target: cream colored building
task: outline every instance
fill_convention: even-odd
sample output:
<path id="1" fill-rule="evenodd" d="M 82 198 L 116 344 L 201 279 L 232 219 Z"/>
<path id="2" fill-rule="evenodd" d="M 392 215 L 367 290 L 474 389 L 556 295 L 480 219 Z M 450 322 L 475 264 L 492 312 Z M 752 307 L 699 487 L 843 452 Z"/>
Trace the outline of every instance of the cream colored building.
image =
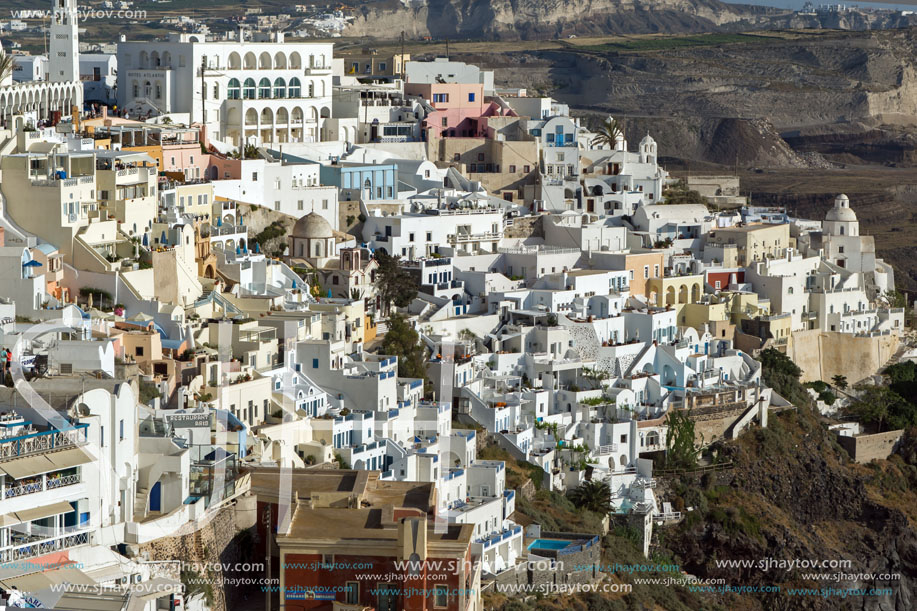
<path id="1" fill-rule="evenodd" d="M 442 138 L 431 140 L 428 146 L 431 159 L 456 166 L 462 174 L 474 181 L 480 181 L 487 191 L 499 196 L 521 198 L 525 185 L 535 185 L 537 180 L 539 164 L 538 142 L 533 139 L 525 140 L 499 140 L 491 138 Z"/>
<path id="2" fill-rule="evenodd" d="M 97 195 L 100 207 L 108 212 L 110 217 L 117 219 L 122 225 L 122 231 L 130 236 L 139 236 L 151 228 L 156 216 L 158 200 L 157 189 L 158 171 L 155 165 L 155 160 L 146 153 L 122 153 L 118 151 L 104 151 L 97 154 L 96 166 L 97 170 Z"/>
<path id="3" fill-rule="evenodd" d="M 784 257 L 788 248 L 794 247 L 794 243 L 790 237 L 790 224 L 753 224 L 744 226 L 715 229 L 707 235 L 707 244 L 717 247 L 734 245 L 737 249 L 737 266 L 744 266 L 753 262 Z"/>
<path id="4" fill-rule="evenodd" d="M 97 211 L 96 194 L 95 157 L 93 153 L 60 153 L 52 151 L 45 153 L 27 153 L 4 156 L 0 162 L 2 173 L 0 188 L 6 200 L 6 211 L 15 223 L 27 231 L 57 246 L 64 255 L 67 262 L 72 262 L 73 241 L 78 232 L 89 224 L 91 215 Z"/>

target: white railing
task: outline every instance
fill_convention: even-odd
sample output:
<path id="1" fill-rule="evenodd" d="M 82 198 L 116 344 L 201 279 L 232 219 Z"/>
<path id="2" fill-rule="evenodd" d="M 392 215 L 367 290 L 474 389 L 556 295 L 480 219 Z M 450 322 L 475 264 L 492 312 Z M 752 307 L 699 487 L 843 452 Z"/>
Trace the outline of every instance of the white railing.
<path id="1" fill-rule="evenodd" d="M 56 478 L 49 478 L 47 481 L 47 489 L 55 489 L 77 484 L 80 483 L 80 477 L 76 474 L 70 474 L 72 475 L 63 476 Z"/>
<path id="2" fill-rule="evenodd" d="M 6 489 L 4 493 L 4 498 L 13 498 L 43 491 L 43 487 L 41 482 L 36 482 L 34 483 L 24 484 Z"/>
<path id="3" fill-rule="evenodd" d="M 46 452 L 56 449 L 80 446 L 86 444 L 86 433 L 85 426 L 65 431 L 50 431 L 42 433 L 15 437 L 10 439 L 0 439 L 0 460 L 8 459 Z"/>
<path id="4" fill-rule="evenodd" d="M 81 483 L 79 476 L 75 474 L 53 478 L 48 478 L 46 485 L 41 481 L 19 485 L 7 488 L 3 493 L 3 497 L 8 499 L 40 492 L 47 490 L 56 489 Z"/>
<path id="5" fill-rule="evenodd" d="M 0 550 L 0 562 L 10 562 L 20 559 L 31 558 L 56 552 L 91 543 L 91 533 L 88 529 L 81 532 L 76 532 L 7 547 Z"/>
<path id="6" fill-rule="evenodd" d="M 596 448 L 597 455 L 605 455 L 615 453 L 618 451 L 618 444 L 604 444 L 606 445 L 601 445 Z"/>

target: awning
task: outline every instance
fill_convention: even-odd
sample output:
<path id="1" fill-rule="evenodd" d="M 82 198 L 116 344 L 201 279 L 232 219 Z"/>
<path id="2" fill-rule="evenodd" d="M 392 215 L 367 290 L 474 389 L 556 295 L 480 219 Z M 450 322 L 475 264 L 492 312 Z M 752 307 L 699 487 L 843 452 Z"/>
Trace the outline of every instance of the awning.
<path id="1" fill-rule="evenodd" d="M 57 469 L 57 467 L 44 455 L 33 456 L 15 459 L 6 462 L 0 463 L 0 470 L 1 470 L 15 479 L 22 479 L 28 476 L 40 474 Z"/>
<path id="2" fill-rule="evenodd" d="M 0 527 L 5 527 L 21 523 L 14 514 L 5 514 L 0 516 Z"/>
<path id="3" fill-rule="evenodd" d="M 92 461 L 93 459 L 86 450 L 79 448 L 74 448 L 52 453 L 45 456 L 58 468 L 63 469 L 75 467 Z"/>
<path id="4" fill-rule="evenodd" d="M 14 514 L 22 523 L 75 511 L 71 504 L 65 501 L 60 501 L 52 504 L 40 507 L 23 510 Z"/>
<path id="5" fill-rule="evenodd" d="M 134 584 L 131 589 L 131 608 L 139 601 L 148 602 L 173 593 L 180 593 L 183 587 L 181 582 L 161 577 L 157 577 L 139 584 Z"/>
<path id="6" fill-rule="evenodd" d="M 5 578 L 0 581 L 3 585 L 5 589 L 9 590 L 14 586 L 22 592 L 33 592 L 49 588 L 57 583 L 51 580 L 49 576 L 50 572 L 37 572 L 10 578 Z"/>
<path id="7" fill-rule="evenodd" d="M 61 597 L 53 607 L 57 609 L 87 611 L 122 611 L 125 607 L 127 598 L 127 594 L 113 593 L 88 593 L 68 592 Z"/>
<path id="8" fill-rule="evenodd" d="M 62 584 L 66 583 L 70 584 L 91 585 L 95 585 L 96 581 L 80 569 L 69 567 L 62 567 L 62 568 L 51 571 L 44 572 L 52 581 L 58 584 Z"/>
<path id="9" fill-rule="evenodd" d="M 97 584 L 101 584 L 115 580 L 119 580 L 126 575 L 120 564 L 112 564 L 93 569 L 83 572 Z"/>

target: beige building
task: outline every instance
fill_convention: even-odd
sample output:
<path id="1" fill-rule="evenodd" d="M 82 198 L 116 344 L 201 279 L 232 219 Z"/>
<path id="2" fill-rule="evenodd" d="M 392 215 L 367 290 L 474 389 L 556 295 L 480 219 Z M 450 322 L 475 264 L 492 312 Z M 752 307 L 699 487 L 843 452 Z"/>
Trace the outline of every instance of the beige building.
<path id="1" fill-rule="evenodd" d="M 789 224 L 753 224 L 736 227 L 717 229 L 709 233 L 707 237 L 707 244 L 719 247 L 734 245 L 737 249 L 737 266 L 746 266 L 753 262 L 784 257 L 788 248 L 795 246 L 790 237 Z"/>
<path id="2" fill-rule="evenodd" d="M 98 152 L 96 163 L 97 194 L 100 207 L 108 212 L 109 216 L 119 221 L 123 232 L 130 236 L 138 236 L 151 228 L 156 215 L 158 202 L 157 188 L 158 174 L 154 159 L 145 153 L 124 153 L 117 151 Z"/>
<path id="3" fill-rule="evenodd" d="M 374 49 L 364 49 L 356 53 L 347 55 L 340 58 L 343 62 L 343 75 L 361 78 L 373 77 L 378 78 L 382 77 L 401 78 L 405 63 L 411 60 L 410 54 L 392 53 L 381 53 Z"/>
<path id="4" fill-rule="evenodd" d="M 488 138 L 444 138 L 431 140 L 428 146 L 431 159 L 453 165 L 471 180 L 481 182 L 488 192 L 511 200 L 522 197 L 523 190 L 526 185 L 535 185 L 538 175 L 538 143 L 534 140 L 508 140 L 504 141 Z"/>

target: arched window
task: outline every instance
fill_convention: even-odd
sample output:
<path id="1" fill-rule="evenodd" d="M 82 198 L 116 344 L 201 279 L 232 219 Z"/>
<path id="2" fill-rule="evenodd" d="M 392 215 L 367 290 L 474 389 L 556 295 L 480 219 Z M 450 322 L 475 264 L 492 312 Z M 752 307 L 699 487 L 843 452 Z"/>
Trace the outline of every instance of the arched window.
<path id="1" fill-rule="evenodd" d="M 290 81 L 288 89 L 288 96 L 291 98 L 299 98 L 301 91 L 301 82 L 297 77 L 293 77 Z"/>
<path id="2" fill-rule="evenodd" d="M 278 77 L 274 82 L 274 86 L 273 97 L 278 99 L 286 97 L 286 83 L 284 79 Z"/>
<path id="3" fill-rule="evenodd" d="M 238 79 L 233 78 L 229 81 L 228 88 L 228 99 L 240 99 L 240 83 Z"/>
<path id="4" fill-rule="evenodd" d="M 244 83 L 243 90 L 243 99 L 256 99 L 256 88 L 254 80 L 251 78 L 247 78 Z"/>
<path id="5" fill-rule="evenodd" d="M 262 78 L 259 82 L 259 88 L 258 97 L 261 99 L 269 99 L 271 96 L 271 84 L 269 78 Z"/>
<path id="6" fill-rule="evenodd" d="M 150 97 L 152 92 L 152 85 L 150 81 L 146 81 L 144 85 L 144 94 L 146 97 Z"/>
<path id="7" fill-rule="evenodd" d="M 220 96 L 219 89 L 219 84 L 215 83 L 213 87 L 213 97 L 214 99 L 219 100 L 219 94 Z"/>
<path id="8" fill-rule="evenodd" d="M 310 98 L 314 98 L 315 96 L 315 87 L 314 82 L 310 81 L 308 87 L 308 97 Z"/>

